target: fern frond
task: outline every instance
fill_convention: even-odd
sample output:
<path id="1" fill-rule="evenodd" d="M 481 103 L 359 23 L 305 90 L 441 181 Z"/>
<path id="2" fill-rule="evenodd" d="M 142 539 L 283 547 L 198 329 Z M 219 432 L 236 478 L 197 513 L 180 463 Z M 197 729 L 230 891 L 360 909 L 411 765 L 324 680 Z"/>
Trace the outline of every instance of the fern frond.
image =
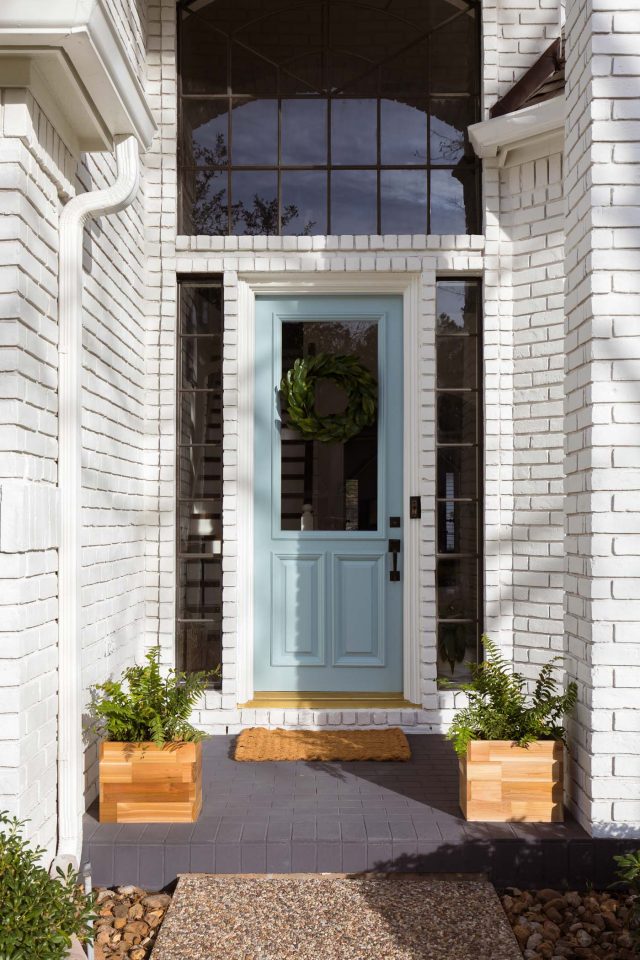
<path id="1" fill-rule="evenodd" d="M 502 655 L 496 644 L 486 635 L 482 637 L 485 658 L 479 663 L 470 665 L 472 682 L 461 687 L 468 695 L 468 705 L 457 712 L 448 733 L 458 754 L 465 755 L 470 740 L 511 740 L 523 746 L 541 739 L 564 739 L 565 733 L 562 723 L 563 717 L 572 711 L 577 700 L 577 685 L 571 681 L 564 692 L 557 694 L 557 683 L 554 674 L 558 657 L 554 658 L 541 668 L 531 698 L 527 694 L 527 679 L 521 674 L 513 671 L 511 665 Z"/>

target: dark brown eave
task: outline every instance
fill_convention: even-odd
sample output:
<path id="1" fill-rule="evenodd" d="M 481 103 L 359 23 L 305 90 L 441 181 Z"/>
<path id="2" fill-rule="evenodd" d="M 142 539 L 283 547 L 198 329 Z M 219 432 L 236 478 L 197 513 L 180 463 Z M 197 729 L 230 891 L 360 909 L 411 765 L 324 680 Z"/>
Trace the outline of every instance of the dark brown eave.
<path id="1" fill-rule="evenodd" d="M 516 111 L 545 97 L 538 96 L 542 87 L 553 79 L 551 97 L 560 93 L 564 85 L 564 41 L 559 37 L 550 45 L 533 65 L 500 100 L 496 102 L 490 110 L 490 118 L 498 117 Z"/>

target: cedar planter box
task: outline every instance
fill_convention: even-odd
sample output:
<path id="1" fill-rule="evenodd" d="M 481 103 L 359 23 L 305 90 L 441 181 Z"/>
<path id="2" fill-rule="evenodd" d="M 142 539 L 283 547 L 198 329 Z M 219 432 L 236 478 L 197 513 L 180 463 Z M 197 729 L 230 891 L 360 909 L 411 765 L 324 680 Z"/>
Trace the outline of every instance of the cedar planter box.
<path id="1" fill-rule="evenodd" d="M 99 822 L 134 823 L 159 822 L 192 822 L 197 820 L 202 806 L 202 754 L 201 743 L 167 743 L 161 748 L 150 742 L 138 744 L 105 741 L 100 744 L 99 765 L 100 795 Z"/>
<path id="2" fill-rule="evenodd" d="M 559 741 L 538 741 L 525 748 L 510 741 L 473 741 L 469 744 L 466 756 L 460 758 L 460 805 L 466 820 L 476 821 L 562 822 L 564 817 L 563 804 L 563 743 Z"/>

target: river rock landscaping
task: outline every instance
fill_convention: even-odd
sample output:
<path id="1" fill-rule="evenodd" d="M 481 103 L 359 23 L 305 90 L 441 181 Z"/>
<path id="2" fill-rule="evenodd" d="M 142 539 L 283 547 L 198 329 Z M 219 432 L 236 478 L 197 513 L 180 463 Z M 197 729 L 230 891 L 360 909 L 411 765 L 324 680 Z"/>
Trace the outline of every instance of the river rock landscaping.
<path id="1" fill-rule="evenodd" d="M 102 888 L 95 889 L 98 918 L 95 923 L 96 932 L 95 941 L 95 960 L 148 960 L 159 929 L 171 900 L 171 896 L 165 893 L 150 893 L 135 886 L 122 886 L 114 890 Z"/>
<path id="2" fill-rule="evenodd" d="M 582 893 L 574 891 L 564 892 L 548 889 L 525 891 L 515 888 L 509 888 L 500 895 L 502 903 L 525 960 L 633 960 L 637 960 L 639 954 L 634 952 L 634 941 L 630 928 L 632 897 L 622 893 L 589 891 Z"/>

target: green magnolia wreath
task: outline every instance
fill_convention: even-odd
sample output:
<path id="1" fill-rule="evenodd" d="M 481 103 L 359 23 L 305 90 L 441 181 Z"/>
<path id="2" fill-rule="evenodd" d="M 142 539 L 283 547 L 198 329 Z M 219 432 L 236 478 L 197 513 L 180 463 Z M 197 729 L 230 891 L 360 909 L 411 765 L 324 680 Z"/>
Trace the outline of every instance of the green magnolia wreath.
<path id="1" fill-rule="evenodd" d="M 300 433 L 304 439 L 325 442 L 345 442 L 359 433 L 362 429 L 375 421 L 377 406 L 377 381 L 356 356 L 320 353 L 314 356 L 296 360 L 293 366 L 282 379 L 280 387 L 282 406 L 288 416 L 288 423 Z M 330 379 L 346 391 L 348 400 L 344 413 L 321 416 L 315 411 L 315 386 L 319 379 Z"/>

